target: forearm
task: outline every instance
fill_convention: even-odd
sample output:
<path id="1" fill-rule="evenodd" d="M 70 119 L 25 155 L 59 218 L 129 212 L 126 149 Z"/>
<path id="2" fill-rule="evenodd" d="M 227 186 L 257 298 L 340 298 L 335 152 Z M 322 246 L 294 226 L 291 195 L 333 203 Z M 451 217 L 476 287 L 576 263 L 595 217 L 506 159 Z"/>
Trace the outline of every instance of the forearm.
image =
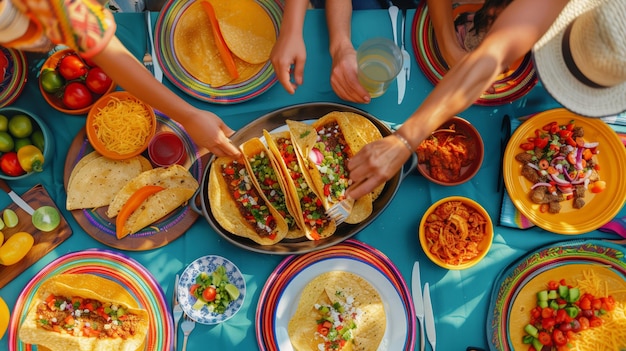
<path id="1" fill-rule="evenodd" d="M 294 35 L 297 33 L 301 35 L 302 34 L 307 7 L 309 2 L 306 0 L 287 0 L 285 3 L 283 18 L 281 25 L 280 34 L 289 34 Z"/>
<path id="2" fill-rule="evenodd" d="M 326 15 L 329 34 L 329 51 L 332 58 L 339 53 L 346 47 L 348 46 L 352 48 L 351 35 L 351 27 L 352 5 L 351 0 L 331 0 L 326 2 Z"/>
<path id="3" fill-rule="evenodd" d="M 105 49 L 100 53 L 93 57 L 93 61 L 99 66 L 121 87 L 125 90 L 131 93 L 154 108 L 184 124 L 186 118 L 191 117 L 194 113 L 195 108 L 156 80 L 152 75 L 123 45 L 115 36 Z"/>
<path id="4" fill-rule="evenodd" d="M 448 0 L 427 0 L 428 12 L 435 34 L 437 41 L 441 47 L 457 45 L 456 31 L 454 27 L 454 21 L 452 7 L 452 1 Z"/>

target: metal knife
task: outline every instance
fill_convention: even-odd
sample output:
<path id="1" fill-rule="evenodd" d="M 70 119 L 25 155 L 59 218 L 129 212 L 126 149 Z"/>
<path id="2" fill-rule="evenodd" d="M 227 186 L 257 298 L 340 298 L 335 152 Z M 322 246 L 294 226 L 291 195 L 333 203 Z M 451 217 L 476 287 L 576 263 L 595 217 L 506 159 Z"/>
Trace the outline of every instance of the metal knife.
<path id="1" fill-rule="evenodd" d="M 427 337 L 431 346 L 433 351 L 435 351 L 436 341 L 435 321 L 434 318 L 432 305 L 430 295 L 429 283 L 427 282 L 424 287 L 424 293 L 423 300 L 424 298 L 425 316 L 425 326 Z"/>
<path id="2" fill-rule="evenodd" d="M 153 60 L 154 73 L 154 77 L 160 82 L 162 82 L 163 76 L 163 72 L 158 61 L 156 54 L 154 42 L 154 38 L 152 28 L 151 15 L 150 11 L 146 10 L 147 12 L 147 17 L 149 22 L 148 29 L 148 34 L 150 39 L 151 45 L 151 53 Z"/>
<path id="3" fill-rule="evenodd" d="M 424 351 L 425 345 L 424 322 L 424 303 L 422 293 L 420 274 L 419 263 L 420 262 L 416 261 L 413 266 L 412 277 L 411 284 L 412 282 L 412 292 L 416 315 L 419 322 L 420 332 L 420 351 Z"/>
<path id="4" fill-rule="evenodd" d="M 30 215 L 34 214 L 34 209 L 24 200 L 10 188 L 10 186 L 2 179 L 0 179 L 0 188 L 6 192 L 15 204 L 16 204 L 22 209 Z"/>
<path id="5" fill-rule="evenodd" d="M 393 35 L 394 39 L 394 43 L 399 46 L 397 34 L 397 20 L 399 9 L 396 5 L 391 5 L 388 10 L 392 26 Z M 403 99 L 406 86 L 406 71 L 402 68 L 396 79 L 398 86 L 398 104 L 402 104 L 401 103 Z"/>

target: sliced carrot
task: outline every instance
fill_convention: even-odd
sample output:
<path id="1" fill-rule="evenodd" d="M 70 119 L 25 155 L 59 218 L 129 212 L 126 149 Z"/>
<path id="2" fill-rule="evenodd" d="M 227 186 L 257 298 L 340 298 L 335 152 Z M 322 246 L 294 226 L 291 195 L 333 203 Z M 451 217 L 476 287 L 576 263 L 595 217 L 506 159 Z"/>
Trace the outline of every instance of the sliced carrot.
<path id="1" fill-rule="evenodd" d="M 202 5 L 210 20 L 216 44 L 223 62 L 224 62 L 230 76 L 234 79 L 239 77 L 235 63 L 231 52 L 224 40 L 219 28 L 219 24 L 216 17 L 215 12 L 210 2 L 206 1 L 202 1 Z"/>
<path id="2" fill-rule="evenodd" d="M 139 189 L 133 193 L 122 207 L 116 219 L 116 238 L 121 239 L 129 234 L 126 230 L 124 226 L 127 220 L 130 216 L 141 204 L 145 200 L 151 195 L 156 193 L 164 189 L 164 187 L 151 185 L 147 185 Z"/>

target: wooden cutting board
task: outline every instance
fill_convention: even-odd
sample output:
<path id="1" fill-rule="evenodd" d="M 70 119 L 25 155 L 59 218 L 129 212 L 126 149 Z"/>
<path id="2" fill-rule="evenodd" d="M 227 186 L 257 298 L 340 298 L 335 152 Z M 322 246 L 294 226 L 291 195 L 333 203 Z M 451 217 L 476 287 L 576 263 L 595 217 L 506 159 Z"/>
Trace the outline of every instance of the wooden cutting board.
<path id="1" fill-rule="evenodd" d="M 24 258 L 15 264 L 8 266 L 0 265 L 0 288 L 2 288 L 38 260 L 71 236 L 72 230 L 60 211 L 61 221 L 60 225 L 53 231 L 47 232 L 40 231 L 34 227 L 31 220 L 31 216 L 12 202 L 8 207 L 17 213 L 19 221 L 17 226 L 13 228 L 5 227 L 2 231 L 5 237 L 5 241 L 14 234 L 21 231 L 28 232 L 34 237 L 34 245 Z M 38 184 L 20 196 L 35 209 L 45 205 L 52 206 L 59 210 L 42 184 Z"/>

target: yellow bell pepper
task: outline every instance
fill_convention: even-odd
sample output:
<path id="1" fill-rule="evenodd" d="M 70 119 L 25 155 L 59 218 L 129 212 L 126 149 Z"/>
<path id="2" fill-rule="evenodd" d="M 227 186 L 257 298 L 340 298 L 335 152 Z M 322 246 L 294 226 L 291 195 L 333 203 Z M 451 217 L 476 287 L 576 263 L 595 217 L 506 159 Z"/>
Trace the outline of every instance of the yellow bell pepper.
<path id="1" fill-rule="evenodd" d="M 17 153 L 18 160 L 21 167 L 27 172 L 33 172 L 31 171 L 39 172 L 43 171 L 44 157 L 40 149 L 33 145 L 27 145 L 20 148 Z"/>

